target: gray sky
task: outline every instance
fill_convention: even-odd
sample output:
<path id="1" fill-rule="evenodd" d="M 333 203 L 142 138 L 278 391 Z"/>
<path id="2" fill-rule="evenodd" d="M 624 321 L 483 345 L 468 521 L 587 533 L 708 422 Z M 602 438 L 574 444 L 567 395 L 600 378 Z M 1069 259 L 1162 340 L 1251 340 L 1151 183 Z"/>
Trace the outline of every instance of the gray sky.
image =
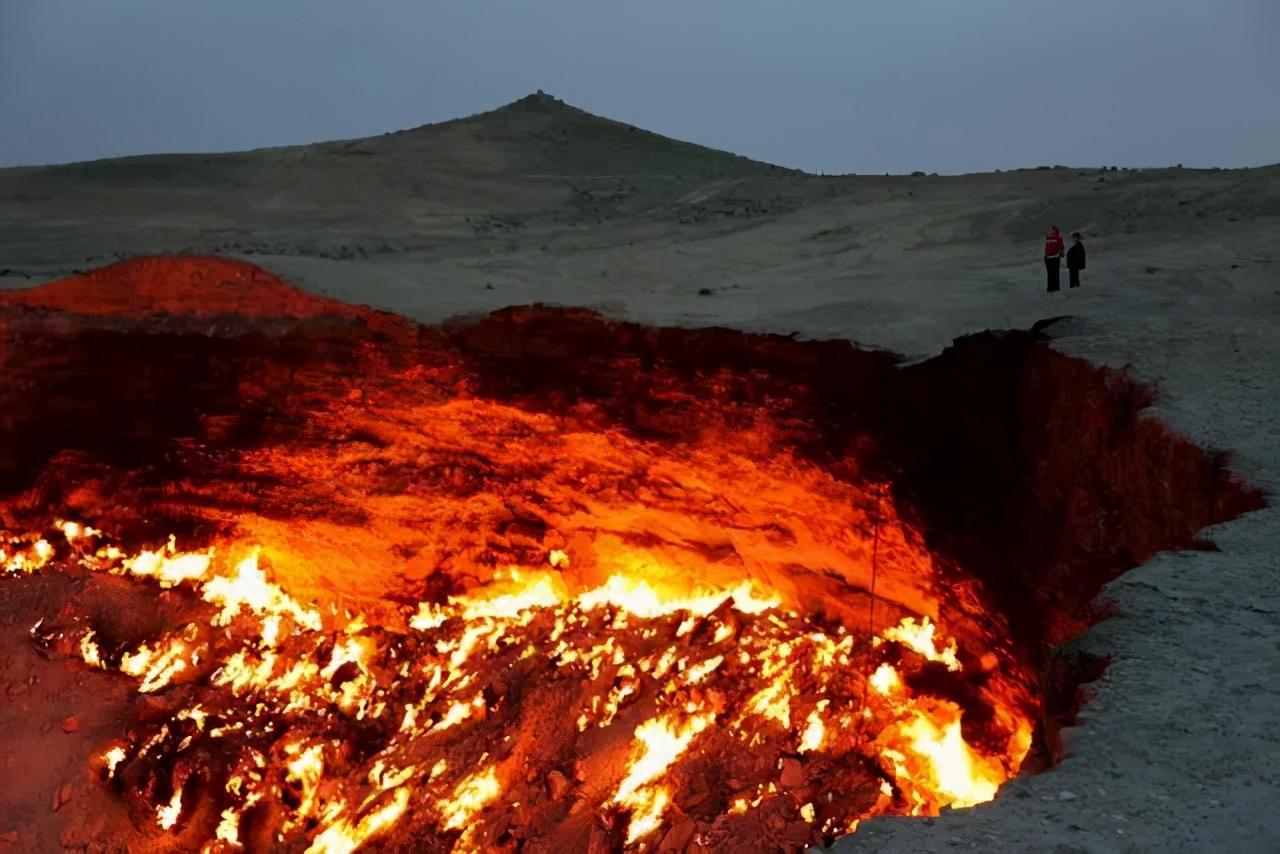
<path id="1" fill-rule="evenodd" d="M 774 0 L 379 0 L 0 0 L 0 165 L 58 162 L 137 153 L 228 150 L 376 134 L 490 109 L 540 88 L 583 108 L 666 134 L 806 170 L 833 172 L 970 171 L 1053 163 L 1076 165 L 1258 165 L 1280 161 L 1280 0 Z"/>

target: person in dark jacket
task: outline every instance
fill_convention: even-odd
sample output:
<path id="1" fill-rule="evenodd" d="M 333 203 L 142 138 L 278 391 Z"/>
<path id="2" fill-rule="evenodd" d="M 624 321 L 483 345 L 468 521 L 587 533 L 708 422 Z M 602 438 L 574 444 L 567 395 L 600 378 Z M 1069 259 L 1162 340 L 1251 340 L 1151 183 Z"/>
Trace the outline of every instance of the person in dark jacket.
<path id="1" fill-rule="evenodd" d="M 1082 242 L 1080 233 L 1074 231 L 1072 235 L 1073 243 L 1066 255 L 1066 260 L 1069 273 L 1069 287 L 1075 288 L 1080 286 L 1080 271 L 1086 268 L 1086 255 L 1085 248 Z"/>
<path id="2" fill-rule="evenodd" d="M 1046 236 L 1044 255 L 1045 264 L 1047 272 L 1047 291 L 1056 292 L 1060 290 L 1060 264 L 1064 251 L 1064 244 L 1060 230 L 1057 226 L 1052 226 Z"/>

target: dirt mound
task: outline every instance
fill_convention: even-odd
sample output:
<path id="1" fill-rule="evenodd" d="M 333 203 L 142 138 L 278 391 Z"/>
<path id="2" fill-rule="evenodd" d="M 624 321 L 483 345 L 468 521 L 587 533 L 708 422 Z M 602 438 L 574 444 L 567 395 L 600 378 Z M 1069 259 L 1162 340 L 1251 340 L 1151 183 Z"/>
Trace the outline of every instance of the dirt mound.
<path id="1" fill-rule="evenodd" d="M 233 314 L 242 316 L 308 318 L 326 315 L 369 316 L 369 310 L 308 294 L 253 265 L 223 258 L 187 256 L 161 256 L 127 260 L 30 289 L 0 292 L 0 305 L 60 310 L 78 314 L 141 317 L 160 313 L 201 317 Z"/>

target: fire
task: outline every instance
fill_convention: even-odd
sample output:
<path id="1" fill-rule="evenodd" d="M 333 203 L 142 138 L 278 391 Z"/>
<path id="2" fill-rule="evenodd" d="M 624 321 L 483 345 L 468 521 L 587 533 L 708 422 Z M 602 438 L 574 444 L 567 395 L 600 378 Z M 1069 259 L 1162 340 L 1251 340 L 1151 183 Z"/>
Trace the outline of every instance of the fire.
<path id="1" fill-rule="evenodd" d="M 871 676 L 870 683 L 872 688 L 880 694 L 887 696 L 901 689 L 902 685 L 901 680 L 895 668 L 887 663 L 882 663 Z"/>
<path id="2" fill-rule="evenodd" d="M 121 563 L 123 570 L 134 576 L 155 578 L 162 588 L 172 587 L 184 582 L 203 580 L 207 578 L 212 557 L 210 553 L 195 553 L 185 554 L 177 553 L 172 537 L 164 549 L 152 551 L 143 551 Z"/>
<path id="3" fill-rule="evenodd" d="M 677 758 L 687 750 L 695 737 L 714 721 L 714 714 L 699 714 L 681 722 L 669 717 L 650 720 L 637 727 L 634 734 L 642 749 L 641 754 L 633 761 L 613 797 L 612 802 L 632 809 L 632 817 L 628 829 L 626 842 L 632 843 L 655 831 L 661 824 L 661 817 L 670 801 L 670 793 L 665 786 L 651 784 L 665 772 Z"/>
<path id="4" fill-rule="evenodd" d="M 578 603 L 586 610 L 610 606 L 640 618 L 651 619 L 683 611 L 695 616 L 706 616 L 726 601 L 730 601 L 735 609 L 747 614 L 757 614 L 781 604 L 780 600 L 760 596 L 749 582 L 744 582 L 729 591 L 708 591 L 686 596 L 662 594 L 643 577 L 612 575 L 604 584 L 579 596 Z"/>
<path id="5" fill-rule="evenodd" d="M 199 745 L 213 745 L 230 759 L 207 838 L 239 846 L 243 816 L 257 803 L 290 792 L 276 832 L 278 840 L 301 840 L 311 852 L 349 852 L 397 827 L 417 802 L 434 804 L 433 819 L 414 809 L 415 826 L 429 825 L 459 851 L 486 847 L 486 830 L 503 810 L 519 817 L 528 806 L 512 799 L 508 763 L 535 763 L 542 740 L 583 756 L 630 733 L 625 766 L 605 793 L 596 786 L 564 803 L 618 816 L 622 845 L 639 846 L 664 829 L 676 805 L 686 815 L 685 788 L 724 762 L 741 762 L 766 741 L 837 779 L 849 767 L 878 768 L 886 793 L 870 812 L 831 812 L 841 792 L 815 789 L 809 801 L 786 803 L 795 821 L 837 833 L 880 811 L 930 814 L 989 801 L 1019 763 L 1029 744 L 1030 724 L 1017 707 L 997 704 L 995 718 L 1009 745 L 1006 753 L 990 753 L 965 740 L 962 707 L 912 689 L 910 670 L 934 661 L 962 679 L 958 646 L 931 618 L 907 616 L 859 644 L 857 632 L 803 615 L 755 578 L 718 585 L 684 580 L 657 561 L 619 550 L 624 568 L 601 572 L 595 586 L 574 575 L 568 550 L 545 552 L 540 565 L 501 567 L 487 584 L 416 607 L 393 632 L 360 613 L 328 616 L 288 594 L 261 559 L 265 550 L 236 543 L 184 553 L 173 543 L 132 554 L 106 544 L 103 532 L 64 524 L 67 554 L 20 545 L 22 553 L 47 564 L 79 557 L 82 567 L 188 593 L 208 609 L 205 624 L 189 623 L 133 648 L 105 645 L 93 629 L 73 636 L 73 652 L 88 665 L 130 676 L 140 694 L 164 692 L 177 683 L 194 687 L 193 702 L 102 756 L 108 779 L 125 763 L 145 769 Z M 748 764 L 737 772 L 752 788 L 721 793 L 707 821 L 748 818 L 797 782 L 766 763 Z M 517 743 L 523 709 L 508 698 L 518 673 L 528 702 L 559 704 L 560 712 L 536 723 L 546 737 Z M 152 807 L 159 828 L 172 831 L 184 815 L 183 788 Z M 363 733 L 365 759 L 353 765 L 343 732 Z"/>
<path id="6" fill-rule="evenodd" d="M 825 741 L 826 729 L 821 714 L 830 701 L 822 700 L 817 705 L 810 713 L 806 719 L 806 725 L 801 737 L 799 748 L 800 753 L 810 752 L 820 749 Z"/>
<path id="7" fill-rule="evenodd" d="M 169 802 L 157 808 L 157 822 L 160 828 L 164 830 L 172 829 L 180 816 L 182 808 L 182 792 L 180 788 L 173 793 Z"/>
<path id="8" fill-rule="evenodd" d="M 501 792 L 501 787 L 497 779 L 495 769 L 491 767 L 462 780 L 453 791 L 450 798 L 441 803 L 439 807 L 445 829 L 454 830 L 460 829 L 474 817 L 476 813 L 498 797 Z"/>
<path id="9" fill-rule="evenodd" d="M 123 747 L 118 745 L 109 749 L 103 757 L 108 778 L 113 777 L 119 764 L 126 758 L 126 753 Z"/>
<path id="10" fill-rule="evenodd" d="M 466 600 L 462 615 L 465 620 L 474 620 L 487 618 L 496 619 L 512 619 L 532 609 L 551 607 L 559 604 L 563 597 L 557 591 L 554 579 L 545 575 L 540 575 L 521 588 L 513 592 L 496 595 L 488 599 L 474 599 Z M 512 583 L 519 583 L 521 579 L 518 569 L 511 574 Z"/>
<path id="11" fill-rule="evenodd" d="M 258 615 L 268 614 L 275 617 L 290 616 L 299 626 L 315 631 L 320 630 L 321 622 L 318 612 L 302 607 L 277 586 L 269 582 L 258 564 L 259 553 L 256 549 L 237 564 L 231 576 L 207 576 L 207 563 L 199 579 L 204 580 L 203 593 L 205 600 L 222 608 L 214 621 L 214 625 L 227 626 L 243 609 Z M 178 560 L 185 560 L 191 556 L 178 556 Z"/>
<path id="12" fill-rule="evenodd" d="M 105 666 L 102 660 L 100 651 L 94 639 L 94 631 L 89 631 L 80 639 L 79 646 L 81 656 L 85 663 L 92 667 L 101 668 Z"/>
<path id="13" fill-rule="evenodd" d="M 957 656 L 957 648 L 953 639 L 943 649 L 938 649 L 936 639 L 936 627 L 926 615 L 918 624 L 913 617 L 904 618 L 900 625 L 888 628 L 877 641 L 885 640 L 897 642 L 915 651 L 929 660 L 942 663 L 951 671 L 958 671 L 962 669 Z"/>
<path id="14" fill-rule="evenodd" d="M 25 543 L 20 538 L 9 538 L 8 548 L 0 547 L 0 567 L 6 574 L 19 574 L 34 573 L 47 565 L 55 553 L 54 547 L 43 537 L 36 537 Z"/>
<path id="15" fill-rule="evenodd" d="M 68 543 L 73 543 L 82 538 L 90 538 L 97 537 L 102 535 L 102 531 L 94 528 L 82 525 L 74 521 L 57 520 L 54 524 L 61 530 Z"/>
<path id="16" fill-rule="evenodd" d="M 188 667 L 186 657 L 188 651 L 182 639 L 171 639 L 153 649 L 144 644 L 136 652 L 123 654 L 119 666 L 120 672 L 140 678 L 139 693 L 150 693 L 166 686 L 178 675 Z M 82 650 L 86 663 L 100 667 L 100 659 L 95 649 L 82 643 Z"/>
<path id="17" fill-rule="evenodd" d="M 884 743 L 893 745 L 882 750 L 882 758 L 891 766 L 899 787 L 913 803 L 912 814 L 929 814 L 941 806 L 969 807 L 991 800 L 1007 775 L 999 765 L 978 753 L 966 743 L 962 735 L 959 709 L 952 704 L 936 702 L 927 706 L 911 709 L 900 723 L 882 735 Z"/>
<path id="18" fill-rule="evenodd" d="M 215 832 L 216 839 L 234 846 L 240 845 L 239 836 L 239 814 L 232 808 L 228 808 L 221 813 L 220 820 Z"/>
<path id="19" fill-rule="evenodd" d="M 389 799 L 377 809 L 367 813 L 354 822 L 345 818 L 341 818 L 321 831 L 306 850 L 306 854 L 349 854 L 359 848 L 364 842 L 395 824 L 408 806 L 411 792 L 406 788 L 398 788 L 393 791 Z"/>
<path id="20" fill-rule="evenodd" d="M 285 748 L 286 755 L 293 757 L 287 763 L 288 773 L 286 777 L 287 782 L 296 784 L 301 791 L 301 797 L 296 812 L 296 818 L 288 823 L 287 828 L 310 816 L 315 804 L 317 786 L 322 778 L 324 769 L 323 752 L 323 745 L 319 743 L 313 744 L 304 749 L 295 743 Z"/>

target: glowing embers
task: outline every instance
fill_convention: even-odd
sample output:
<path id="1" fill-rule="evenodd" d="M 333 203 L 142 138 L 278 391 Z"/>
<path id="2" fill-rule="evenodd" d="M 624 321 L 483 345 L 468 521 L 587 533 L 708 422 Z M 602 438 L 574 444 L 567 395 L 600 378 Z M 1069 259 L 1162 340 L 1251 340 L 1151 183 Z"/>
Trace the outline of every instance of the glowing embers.
<path id="1" fill-rule="evenodd" d="M 0 571 L 11 574 L 18 574 L 35 572 L 46 566 L 54 554 L 54 548 L 46 538 L 38 537 L 14 537 L 0 539 Z"/>
<path id="2" fill-rule="evenodd" d="M 568 550 L 546 556 L 541 566 L 507 568 L 490 585 L 417 609 L 405 631 L 387 631 L 360 617 L 321 611 L 297 601 L 274 583 L 257 550 L 229 546 L 201 551 L 203 571 L 174 582 L 203 616 L 140 644 L 111 643 L 98 625 L 78 625 L 60 648 L 91 666 L 122 671 L 137 681 L 137 691 L 162 695 L 174 711 L 138 722 L 101 756 L 101 773 L 150 810 L 156 832 L 179 833 L 189 842 L 294 846 L 316 852 L 350 852 L 369 839 L 455 850 L 487 849 L 525 840 L 560 849 L 582 848 L 599 833 L 603 845 L 654 846 L 669 833 L 689 833 L 711 850 L 747 839 L 763 847 L 801 847 L 853 829 L 861 818 L 884 813 L 934 814 L 945 805 L 965 806 L 990 799 L 1026 753 L 1030 730 L 1025 713 L 968 683 L 961 652 L 933 622 L 907 620 L 874 638 L 785 608 L 780 597 L 745 581 L 717 589 L 630 577 L 634 561 L 588 588 L 566 573 L 574 561 Z M 135 576 L 142 583 L 166 584 L 160 565 L 195 566 L 174 544 L 143 560 L 111 550 L 98 536 L 58 543 L 46 563 Z M 970 711 L 980 723 L 972 736 L 964 730 Z"/>

